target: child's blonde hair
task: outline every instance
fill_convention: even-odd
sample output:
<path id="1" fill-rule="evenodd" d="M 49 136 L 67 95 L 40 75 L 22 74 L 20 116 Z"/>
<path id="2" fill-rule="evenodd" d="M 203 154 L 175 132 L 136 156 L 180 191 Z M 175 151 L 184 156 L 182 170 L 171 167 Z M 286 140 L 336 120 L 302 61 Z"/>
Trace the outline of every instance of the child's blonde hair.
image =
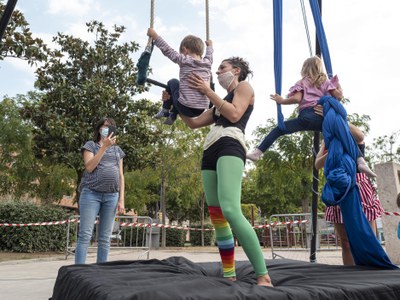
<path id="1" fill-rule="evenodd" d="M 308 78 L 311 83 L 312 84 L 318 88 L 327 80 L 327 75 L 325 74 L 323 66 L 322 61 L 318 56 L 314 56 L 305 60 L 302 67 L 301 74 L 302 78 Z"/>
<path id="2" fill-rule="evenodd" d="M 201 38 L 198 37 L 193 35 L 189 35 L 185 37 L 184 38 L 181 42 L 180 47 L 180 53 L 184 52 L 183 51 L 183 47 L 187 48 L 190 52 L 199 56 L 202 56 L 204 52 L 204 47 L 205 49 L 204 43 Z"/>

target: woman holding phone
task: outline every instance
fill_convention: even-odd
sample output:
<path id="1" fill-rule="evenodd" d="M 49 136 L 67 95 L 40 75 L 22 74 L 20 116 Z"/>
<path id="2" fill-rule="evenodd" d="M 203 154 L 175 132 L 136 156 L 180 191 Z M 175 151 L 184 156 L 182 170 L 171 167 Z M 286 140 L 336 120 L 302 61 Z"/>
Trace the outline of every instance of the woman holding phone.
<path id="1" fill-rule="evenodd" d="M 114 120 L 110 118 L 101 118 L 96 125 L 94 133 L 93 140 L 86 142 L 81 151 L 84 160 L 85 170 L 79 187 L 80 195 L 79 202 L 80 222 L 77 245 L 75 252 L 75 264 L 83 264 L 86 262 L 87 250 L 91 239 L 96 217 L 99 216 L 98 237 L 97 263 L 107 262 L 110 245 L 110 238 L 116 214 L 124 213 L 124 186 L 123 159 L 125 154 L 122 150 L 116 143 L 116 125 Z"/>

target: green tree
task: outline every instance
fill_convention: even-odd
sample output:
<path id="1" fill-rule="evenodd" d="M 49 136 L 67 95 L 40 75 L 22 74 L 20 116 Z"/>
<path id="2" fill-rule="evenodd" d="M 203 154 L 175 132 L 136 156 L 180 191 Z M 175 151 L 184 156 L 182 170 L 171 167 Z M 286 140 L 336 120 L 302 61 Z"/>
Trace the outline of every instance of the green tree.
<path id="1" fill-rule="evenodd" d="M 180 119 L 168 130 L 164 130 L 164 135 L 158 141 L 155 147 L 155 152 L 158 158 L 158 172 L 160 180 L 160 203 L 161 209 L 167 213 L 170 220 L 174 220 L 181 221 L 190 218 L 201 219 L 197 209 L 197 215 L 192 215 L 193 211 L 191 210 L 200 200 L 203 196 L 200 167 L 202 154 L 202 147 L 207 129 L 190 130 Z"/>
<path id="2" fill-rule="evenodd" d="M 368 152 L 371 159 L 370 161 L 374 164 L 379 163 L 390 162 L 388 161 L 400 163 L 400 143 L 399 145 L 400 130 L 391 133 L 390 135 L 384 135 L 374 139 L 372 147 L 367 146 Z"/>
<path id="3" fill-rule="evenodd" d="M 181 120 L 177 120 L 173 126 L 161 126 L 159 137 L 153 148 L 154 154 L 155 170 L 157 174 L 158 182 L 158 203 L 154 202 L 147 208 L 152 212 L 160 211 L 163 225 L 166 221 L 166 216 L 171 221 L 180 221 L 188 219 L 192 219 L 192 212 L 198 221 L 201 217 L 200 209 L 198 205 L 203 196 L 201 180 L 200 165 L 203 144 L 205 133 L 207 129 L 190 130 Z M 162 232 L 162 245 L 165 246 L 165 229 Z M 192 208 L 197 206 L 197 210 Z"/>
<path id="4" fill-rule="evenodd" d="M 16 100 L 9 98 L 4 98 L 0 105 L 0 194 L 4 195 L 7 194 L 13 195 L 16 199 L 27 193 L 33 194 L 36 186 L 34 182 L 36 178 L 36 165 L 32 149 L 32 127 L 23 120 L 19 113 L 19 108 Z"/>
<path id="5" fill-rule="evenodd" d="M 29 25 L 24 16 L 20 11 L 14 10 L 4 34 L 3 39 L 0 44 L 0 60 L 4 60 L 6 58 L 16 58 L 26 60 L 31 66 L 39 62 L 46 61 L 49 53 L 49 50 L 40 38 L 34 38 L 30 30 Z M 0 3 L 0 16 L 4 11 L 5 7 L 4 3 Z"/>
<path id="6" fill-rule="evenodd" d="M 35 154 L 39 159 L 46 158 L 55 163 L 62 164 L 76 170 L 78 183 L 83 173 L 83 166 L 80 149 L 86 141 L 92 138 L 94 125 L 102 117 L 107 116 L 116 120 L 118 127 L 118 143 L 127 155 L 123 162 L 127 170 L 144 167 L 152 160 L 150 148 L 154 138 L 152 122 L 148 120 L 156 111 L 156 106 L 146 99 L 133 101 L 131 97 L 145 89 L 136 85 L 137 68 L 131 58 L 131 54 L 139 49 L 135 42 L 123 43 L 119 40 L 126 29 L 122 26 L 114 26 L 113 31 L 108 31 L 101 22 L 93 21 L 87 24 L 88 30 L 94 37 L 92 43 L 72 36 L 60 33 L 52 40 L 59 46 L 59 50 L 53 50 L 47 62 L 36 71 L 37 77 L 35 85 L 39 91 L 28 93 L 22 112 L 25 118 L 31 120 L 34 126 L 35 144 Z"/>
<path id="7" fill-rule="evenodd" d="M 138 215 L 156 217 L 156 204 L 159 200 L 159 191 L 160 187 L 159 180 L 159 175 L 157 171 L 151 168 L 143 168 L 145 169 L 130 171 L 125 173 L 125 205 L 126 209 L 133 209 Z"/>
<path id="8" fill-rule="evenodd" d="M 283 136 L 277 140 L 269 150 L 264 154 L 262 159 L 257 164 L 256 168 L 251 170 L 247 173 L 244 181 L 243 198 L 243 203 L 253 203 L 261 208 L 262 212 L 267 215 L 285 212 L 292 213 L 308 212 L 308 208 L 311 197 L 312 171 L 313 158 L 312 154 L 313 134 L 308 132 Z M 259 127 L 256 134 L 260 139 L 276 125 L 272 119 L 268 119 L 266 128 Z"/>
<path id="9" fill-rule="evenodd" d="M 64 194 L 72 194 L 74 183 L 75 174 L 69 169 L 64 166 L 53 164 L 51 162 L 39 161 L 35 159 L 33 153 L 32 126 L 23 120 L 19 112 L 19 107 L 16 99 L 4 98 L 0 105 L 0 129 L 2 133 L 0 136 L 0 162 L 1 166 L 0 177 L 0 194 L 8 194 L 17 199 L 26 194 L 37 197 L 42 200 L 42 203 L 52 203 L 61 199 Z"/>
<path id="10" fill-rule="evenodd" d="M 76 171 L 64 165 L 56 164 L 49 162 L 41 161 L 40 166 L 37 172 L 37 177 L 38 185 L 36 189 L 36 196 L 41 199 L 41 204 L 51 204 L 60 201 L 64 195 L 72 196 L 75 189 L 76 177 Z"/>

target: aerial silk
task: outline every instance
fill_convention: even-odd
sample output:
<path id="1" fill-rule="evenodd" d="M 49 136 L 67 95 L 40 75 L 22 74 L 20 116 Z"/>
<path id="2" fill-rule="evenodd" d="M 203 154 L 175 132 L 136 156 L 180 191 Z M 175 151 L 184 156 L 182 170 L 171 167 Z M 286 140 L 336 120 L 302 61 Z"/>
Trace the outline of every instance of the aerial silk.
<path id="1" fill-rule="evenodd" d="M 138 70 L 136 83 L 139 85 L 144 85 L 146 81 L 147 77 L 149 64 L 154 45 L 151 42 L 151 45 L 147 46 L 144 52 L 143 52 L 138 60 L 137 65 Z"/>
<path id="2" fill-rule="evenodd" d="M 141 55 L 138 61 L 136 67 L 137 65 L 138 70 L 136 82 L 139 85 L 144 85 L 147 80 L 148 71 L 149 65 L 150 60 L 154 45 L 153 41 L 149 36 L 148 41 L 145 50 Z M 155 0 L 151 0 L 150 3 L 150 28 L 154 27 L 155 4 Z"/>
<path id="3" fill-rule="evenodd" d="M 325 144 L 329 150 L 327 159 L 324 168 L 324 174 L 327 181 L 324 187 L 322 195 L 322 200 L 327 206 L 336 205 L 340 207 L 353 258 L 356 265 L 372 266 L 386 268 L 397 268 L 390 260 L 386 254 L 371 228 L 362 210 L 360 194 L 355 177 L 357 167 L 356 163 L 359 151 L 357 146 L 350 132 L 347 121 L 347 114 L 344 108 L 338 100 L 333 97 L 326 96 L 321 98 L 320 102 L 324 107 L 324 118 L 322 131 L 324 138 Z M 325 68 L 329 78 L 333 75 L 328 45 L 322 22 L 318 0 L 309 0 L 312 12 L 316 29 L 316 33 L 321 50 Z"/>
<path id="4" fill-rule="evenodd" d="M 311 0 L 309 1 L 316 29 L 316 33 L 319 45 L 320 45 L 322 56 L 327 74 L 329 78 L 332 78 L 333 74 L 332 70 L 332 66 L 330 56 L 327 40 L 323 26 L 321 16 L 318 0 Z"/>
<path id="5" fill-rule="evenodd" d="M 11 17 L 17 2 L 17 0 L 9 0 L 6 5 L 3 13 L 0 20 L 0 42 L 2 39 L 3 35 Z"/>
<path id="6" fill-rule="evenodd" d="M 320 99 L 319 104 L 323 105 L 324 118 L 322 128 L 325 144 L 329 151 L 324 167 L 324 173 L 326 181 L 322 194 L 322 201 L 328 206 L 339 205 L 342 215 L 353 258 L 356 265 L 393 269 L 398 268 L 390 260 L 373 231 L 367 219 L 362 210 L 359 188 L 356 182 L 356 163 L 358 155 L 358 147 L 350 132 L 347 120 L 347 115 L 346 111 L 342 105 L 336 98 L 329 96 L 325 96 Z"/>
<path id="7" fill-rule="evenodd" d="M 274 36 L 274 64 L 275 86 L 275 92 L 281 96 L 282 84 L 282 0 L 273 0 L 273 14 Z M 282 130 L 286 129 L 284 122 L 284 119 L 281 108 L 281 104 L 277 104 L 277 110 L 278 128 Z"/>

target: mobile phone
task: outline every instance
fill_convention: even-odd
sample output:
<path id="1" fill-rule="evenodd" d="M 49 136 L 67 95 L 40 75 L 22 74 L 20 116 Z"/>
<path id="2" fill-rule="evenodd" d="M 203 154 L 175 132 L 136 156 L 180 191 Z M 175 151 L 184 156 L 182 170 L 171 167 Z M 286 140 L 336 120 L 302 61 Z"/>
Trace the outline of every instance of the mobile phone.
<path id="1" fill-rule="evenodd" d="M 116 126 L 112 125 L 109 125 L 108 128 L 108 136 L 112 135 L 110 134 L 113 133 L 113 136 L 116 136 L 117 132 Z"/>

